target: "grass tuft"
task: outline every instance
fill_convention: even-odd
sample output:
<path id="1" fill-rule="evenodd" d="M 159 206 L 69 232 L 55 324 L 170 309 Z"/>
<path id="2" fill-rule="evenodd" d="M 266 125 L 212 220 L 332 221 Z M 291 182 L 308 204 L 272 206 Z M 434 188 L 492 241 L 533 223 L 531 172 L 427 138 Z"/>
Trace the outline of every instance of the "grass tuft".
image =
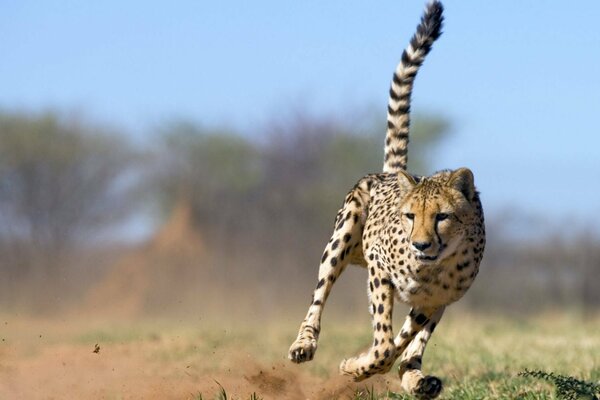
<path id="1" fill-rule="evenodd" d="M 228 400 L 228 397 L 226 392 L 222 385 L 217 381 L 215 380 L 220 389 L 216 397 L 216 400 Z"/>
<path id="2" fill-rule="evenodd" d="M 530 377 L 544 380 L 553 384 L 556 388 L 556 395 L 558 399 L 565 400 L 598 400 L 598 396 L 600 393 L 600 384 L 597 384 L 578 379 L 571 376 L 566 376 L 538 370 L 526 370 L 519 373 L 519 376 L 526 377 Z"/>
<path id="3" fill-rule="evenodd" d="M 235 400 L 233 399 L 229 399 L 229 398 L 226 391 L 223 387 L 219 382 L 215 380 L 220 389 L 218 393 L 216 394 L 215 399 L 216 400 Z M 255 393 L 257 392 L 253 392 L 250 396 L 249 400 L 263 400 Z M 194 400 L 204 400 L 202 395 L 203 394 L 199 393 L 194 397 Z"/>
<path id="4" fill-rule="evenodd" d="M 354 394 L 353 399 L 354 400 L 377 400 L 377 398 L 372 386 L 371 388 L 357 389 Z"/>

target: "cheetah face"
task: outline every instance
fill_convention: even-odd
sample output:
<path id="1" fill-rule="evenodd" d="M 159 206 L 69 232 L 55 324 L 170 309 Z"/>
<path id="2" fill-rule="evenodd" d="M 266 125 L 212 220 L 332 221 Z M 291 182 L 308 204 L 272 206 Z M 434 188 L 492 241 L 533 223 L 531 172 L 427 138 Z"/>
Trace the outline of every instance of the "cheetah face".
<path id="1" fill-rule="evenodd" d="M 430 203 L 423 207 L 423 201 L 407 201 L 401 211 L 403 230 L 407 234 L 410 251 L 414 254 L 415 259 L 425 264 L 434 263 L 442 260 L 454 252 L 464 237 L 464 231 L 453 209 L 446 204 L 438 201 L 434 198 L 429 199 L 425 198 L 425 202 Z"/>
<path id="2" fill-rule="evenodd" d="M 410 250 L 416 259 L 422 263 L 429 264 L 438 263 L 454 253 L 459 245 L 465 238 L 468 227 L 468 216 L 474 212 L 469 199 L 475 191 L 471 171 L 465 168 L 450 172 L 446 171 L 424 179 L 417 183 L 412 176 L 404 173 L 398 173 L 399 182 L 407 192 L 399 207 L 402 229 L 407 238 Z"/>

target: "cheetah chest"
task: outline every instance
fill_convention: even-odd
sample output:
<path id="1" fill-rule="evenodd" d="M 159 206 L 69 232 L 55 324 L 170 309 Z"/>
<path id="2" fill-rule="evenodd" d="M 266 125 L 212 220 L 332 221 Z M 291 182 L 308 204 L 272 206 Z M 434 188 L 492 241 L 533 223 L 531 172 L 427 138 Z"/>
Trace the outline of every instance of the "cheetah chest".
<path id="1" fill-rule="evenodd" d="M 391 268 L 391 279 L 395 287 L 396 296 L 402 301 L 416 307 L 437 307 L 450 304 L 460 299 L 471 285 L 477 274 L 478 268 L 471 260 L 458 256 L 453 256 L 437 264 L 423 264 L 415 262 L 407 264 L 405 261 L 406 269 L 398 264 Z"/>
<path id="2" fill-rule="evenodd" d="M 437 307 L 450 304 L 460 299 L 470 287 L 478 272 L 479 264 L 479 258 L 475 257 L 476 249 L 471 241 L 467 241 L 459 246 L 452 255 L 437 263 L 422 263 L 415 259 L 408 247 L 407 240 L 399 229 L 393 227 L 389 229 L 381 229 L 388 232 L 375 238 L 370 237 L 364 238 L 371 241 L 365 247 L 365 253 L 368 264 L 383 271 L 390 279 L 394 286 L 396 296 L 400 300 L 412 306 L 419 307 Z"/>

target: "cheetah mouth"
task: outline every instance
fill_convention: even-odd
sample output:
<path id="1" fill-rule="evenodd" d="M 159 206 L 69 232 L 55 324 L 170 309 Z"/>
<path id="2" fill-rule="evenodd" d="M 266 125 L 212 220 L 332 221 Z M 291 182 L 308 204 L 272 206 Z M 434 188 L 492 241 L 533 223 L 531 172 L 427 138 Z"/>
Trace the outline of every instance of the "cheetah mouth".
<path id="1" fill-rule="evenodd" d="M 416 259 L 423 262 L 432 262 L 437 260 L 438 256 L 433 256 L 419 255 L 421 256 L 416 256 Z"/>

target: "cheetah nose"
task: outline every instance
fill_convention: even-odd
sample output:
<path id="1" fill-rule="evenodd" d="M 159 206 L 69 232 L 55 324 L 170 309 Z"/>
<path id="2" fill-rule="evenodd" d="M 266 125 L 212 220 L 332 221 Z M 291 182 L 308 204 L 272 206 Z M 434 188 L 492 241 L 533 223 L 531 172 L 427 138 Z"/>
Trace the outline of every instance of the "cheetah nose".
<path id="1" fill-rule="evenodd" d="M 424 251 L 425 250 L 431 246 L 431 242 L 412 242 L 412 246 L 418 250 L 420 251 Z"/>

